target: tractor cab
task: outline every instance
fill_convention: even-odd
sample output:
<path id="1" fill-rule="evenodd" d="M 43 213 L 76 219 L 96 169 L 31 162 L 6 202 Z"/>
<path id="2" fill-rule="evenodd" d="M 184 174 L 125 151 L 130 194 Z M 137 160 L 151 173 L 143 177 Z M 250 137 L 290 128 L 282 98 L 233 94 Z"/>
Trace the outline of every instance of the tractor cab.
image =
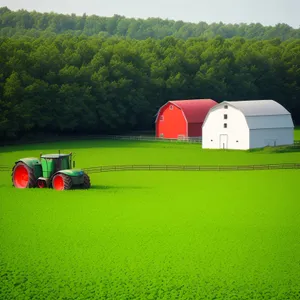
<path id="1" fill-rule="evenodd" d="M 55 173 L 62 170 L 72 169 L 72 153 L 68 154 L 62 154 L 58 153 L 60 154 L 50 154 L 40 155 L 40 157 L 43 173 L 43 177 L 48 178 L 49 178 Z M 73 161 L 73 169 L 75 166 L 75 161 Z"/>

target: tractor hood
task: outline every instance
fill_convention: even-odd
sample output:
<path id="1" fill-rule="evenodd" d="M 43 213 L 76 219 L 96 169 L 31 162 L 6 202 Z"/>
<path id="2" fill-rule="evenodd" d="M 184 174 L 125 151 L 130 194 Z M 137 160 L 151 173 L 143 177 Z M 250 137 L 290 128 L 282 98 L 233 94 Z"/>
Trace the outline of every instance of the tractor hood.
<path id="1" fill-rule="evenodd" d="M 79 176 L 83 176 L 84 172 L 80 169 L 64 169 L 66 170 L 61 170 L 56 173 L 58 173 L 67 174 L 65 175 L 74 176 L 72 177 L 77 176 L 75 177 Z"/>

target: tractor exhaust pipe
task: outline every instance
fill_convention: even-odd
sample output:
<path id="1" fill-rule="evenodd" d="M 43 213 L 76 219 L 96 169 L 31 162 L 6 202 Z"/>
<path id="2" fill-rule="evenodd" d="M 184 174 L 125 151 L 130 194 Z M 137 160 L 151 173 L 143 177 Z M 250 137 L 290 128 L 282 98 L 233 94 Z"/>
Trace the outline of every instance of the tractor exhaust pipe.
<path id="1" fill-rule="evenodd" d="M 75 161 L 72 160 L 73 154 L 71 151 L 70 156 L 70 167 L 71 167 L 75 168 Z"/>

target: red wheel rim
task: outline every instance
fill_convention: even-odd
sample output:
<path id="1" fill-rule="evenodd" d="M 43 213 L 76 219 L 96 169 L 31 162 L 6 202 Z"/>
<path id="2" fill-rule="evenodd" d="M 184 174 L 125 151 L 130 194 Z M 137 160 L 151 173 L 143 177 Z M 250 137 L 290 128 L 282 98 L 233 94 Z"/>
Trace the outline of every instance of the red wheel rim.
<path id="1" fill-rule="evenodd" d="M 24 165 L 20 165 L 15 168 L 15 169 L 13 177 L 14 183 L 17 188 L 26 188 L 28 184 L 29 178 L 29 173 L 27 169 Z"/>
<path id="2" fill-rule="evenodd" d="M 64 188 L 64 181 L 62 176 L 60 175 L 58 175 L 54 177 L 53 181 L 53 185 L 54 189 L 59 190 L 63 190 Z"/>
<path id="3" fill-rule="evenodd" d="M 43 180 L 39 180 L 38 183 L 38 187 L 40 188 L 44 188 L 45 186 L 45 182 Z"/>

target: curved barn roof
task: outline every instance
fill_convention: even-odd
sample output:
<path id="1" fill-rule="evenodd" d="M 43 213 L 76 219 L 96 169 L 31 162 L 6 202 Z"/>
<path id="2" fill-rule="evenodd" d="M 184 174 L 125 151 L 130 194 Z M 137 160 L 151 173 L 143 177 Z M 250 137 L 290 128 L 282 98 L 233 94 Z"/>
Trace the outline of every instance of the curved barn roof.
<path id="1" fill-rule="evenodd" d="M 273 100 L 243 100 L 241 101 L 225 101 L 220 104 L 225 103 L 234 107 L 238 109 L 246 116 L 257 116 L 278 115 L 285 115 L 290 114 L 282 105 Z"/>
<path id="2" fill-rule="evenodd" d="M 214 106 L 218 104 L 217 102 L 211 99 L 191 99 L 189 100 L 176 100 L 168 101 L 165 105 L 161 107 L 159 113 L 158 111 L 157 117 L 164 106 L 170 103 L 176 106 L 182 110 L 185 116 L 188 123 L 199 123 L 203 122 L 209 110 Z"/>

